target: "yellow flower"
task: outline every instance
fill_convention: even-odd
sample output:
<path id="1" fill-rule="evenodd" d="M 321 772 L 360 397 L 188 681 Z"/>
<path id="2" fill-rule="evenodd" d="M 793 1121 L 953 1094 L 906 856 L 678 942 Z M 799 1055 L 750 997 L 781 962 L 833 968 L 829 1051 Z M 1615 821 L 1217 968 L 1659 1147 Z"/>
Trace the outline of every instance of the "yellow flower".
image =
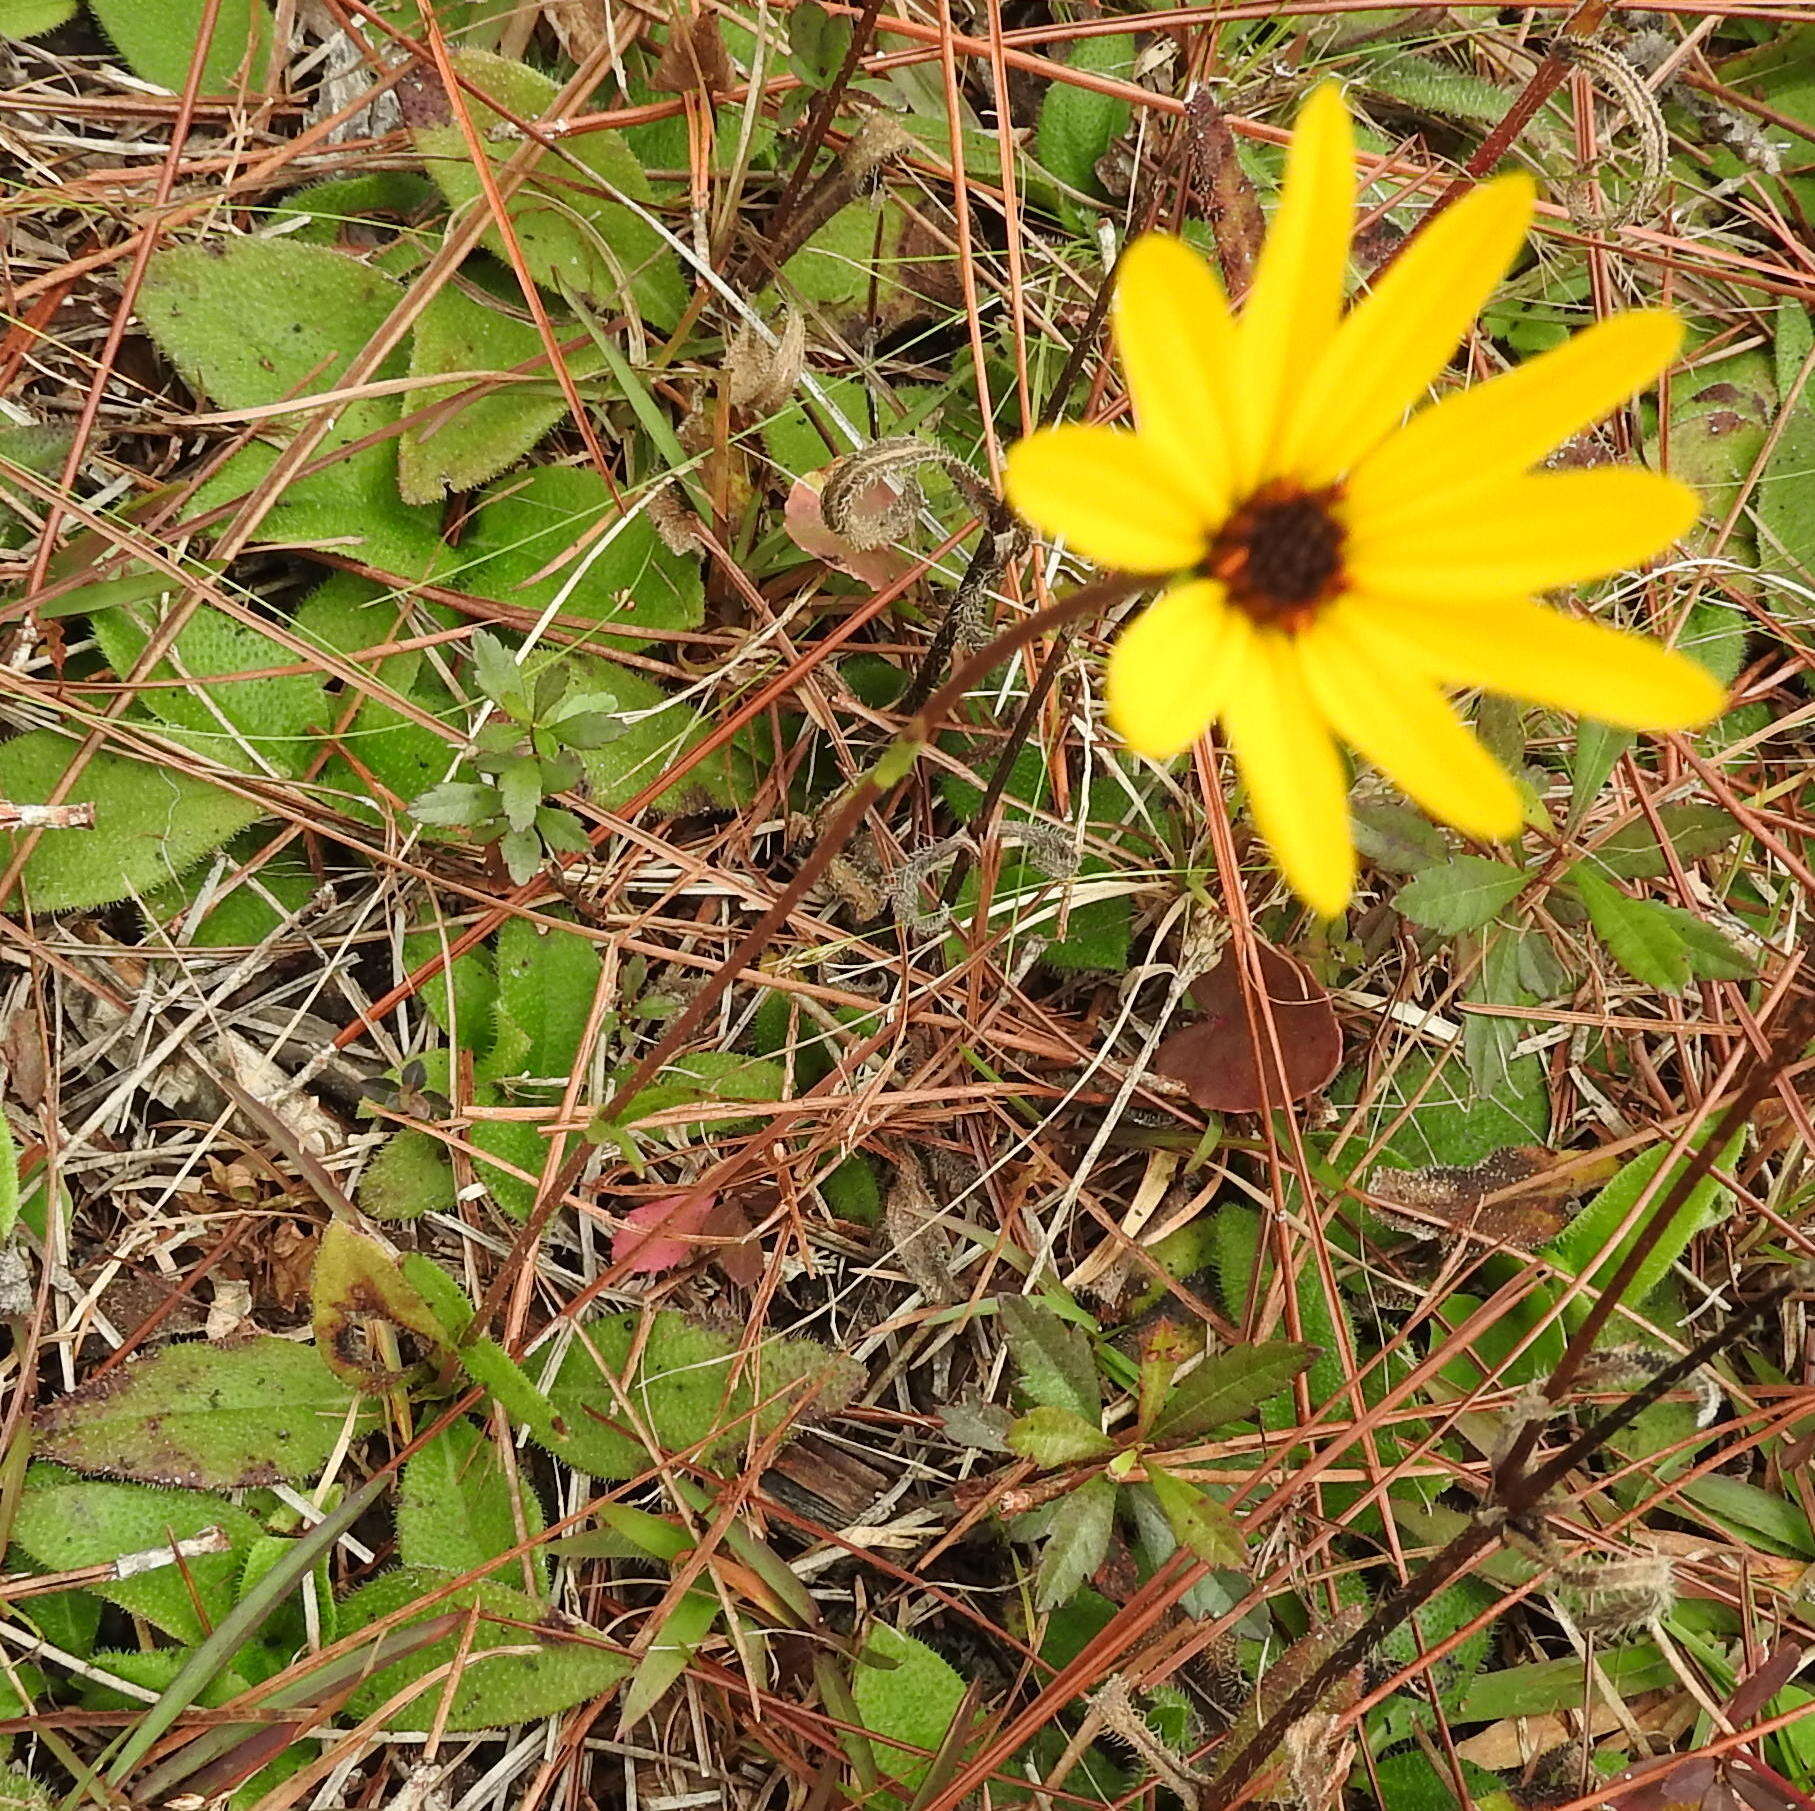
<path id="1" fill-rule="evenodd" d="M 1349 117 L 1337 89 L 1326 84 L 1307 102 L 1292 141 L 1283 195 L 1240 318 L 1233 317 L 1210 266 L 1176 239 L 1150 234 L 1127 249 L 1117 281 L 1112 324 L 1137 428 L 1071 424 L 1037 432 L 1010 450 L 1008 499 L 1031 524 L 1110 568 L 1171 578 L 1169 589 L 1123 629 L 1109 656 L 1109 720 L 1135 749 L 1157 759 L 1181 753 L 1219 719 L 1242 772 L 1257 824 L 1294 890 L 1325 915 L 1347 904 L 1356 872 L 1340 740 L 1376 765 L 1433 815 L 1478 839 L 1510 837 L 1523 817 L 1515 784 L 1456 715 L 1441 687 L 1483 687 L 1633 729 L 1667 731 L 1702 724 L 1722 708 L 1722 688 L 1696 663 L 1643 638 L 1538 606 L 1530 594 L 1606 575 L 1662 551 L 1695 520 L 1694 493 L 1662 475 L 1625 467 L 1534 473 L 1545 454 L 1649 384 L 1679 347 L 1674 317 L 1650 310 L 1611 317 L 1518 369 L 1448 398 L 1406 420 L 1509 265 L 1530 224 L 1532 185 L 1518 174 L 1483 184 L 1429 225 L 1353 309 L 1340 312 L 1356 186 Z"/>

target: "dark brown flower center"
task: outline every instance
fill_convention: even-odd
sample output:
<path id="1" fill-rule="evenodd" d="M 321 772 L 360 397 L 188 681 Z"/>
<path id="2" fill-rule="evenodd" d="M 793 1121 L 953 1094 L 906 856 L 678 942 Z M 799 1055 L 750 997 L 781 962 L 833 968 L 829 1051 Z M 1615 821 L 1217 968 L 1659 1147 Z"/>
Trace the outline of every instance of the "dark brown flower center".
<path id="1" fill-rule="evenodd" d="M 1303 628 L 1340 587 L 1345 530 L 1333 511 L 1336 488 L 1307 492 L 1276 481 L 1256 492 L 1228 518 L 1215 537 L 1201 569 L 1224 584 L 1230 601 L 1260 625 L 1292 631 Z"/>

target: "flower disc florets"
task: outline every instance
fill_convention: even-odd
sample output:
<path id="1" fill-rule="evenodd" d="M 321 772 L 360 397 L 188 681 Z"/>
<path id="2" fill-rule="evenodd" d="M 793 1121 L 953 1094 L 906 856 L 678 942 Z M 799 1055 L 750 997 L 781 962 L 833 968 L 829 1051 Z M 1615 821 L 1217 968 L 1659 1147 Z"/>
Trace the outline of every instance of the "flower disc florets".
<path id="1" fill-rule="evenodd" d="M 1333 507 L 1337 494 L 1336 486 L 1307 492 L 1280 480 L 1263 487 L 1234 511 L 1216 534 L 1201 569 L 1204 576 L 1221 582 L 1229 602 L 1259 625 L 1294 631 L 1310 623 L 1318 605 L 1336 596 L 1341 588 L 1345 531 Z"/>

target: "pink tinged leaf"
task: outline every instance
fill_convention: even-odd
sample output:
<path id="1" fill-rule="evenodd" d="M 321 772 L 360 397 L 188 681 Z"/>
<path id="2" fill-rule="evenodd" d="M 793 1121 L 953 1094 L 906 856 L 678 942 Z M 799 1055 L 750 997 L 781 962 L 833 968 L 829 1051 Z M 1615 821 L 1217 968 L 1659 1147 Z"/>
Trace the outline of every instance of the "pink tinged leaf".
<path id="1" fill-rule="evenodd" d="M 688 1240 L 702 1231 L 715 1206 L 715 1194 L 700 1196 L 675 1195 L 650 1201 L 623 1215 L 624 1225 L 613 1237 L 612 1265 L 624 1267 L 629 1274 L 662 1274 L 692 1260 L 699 1249 Z"/>
<path id="2" fill-rule="evenodd" d="M 913 561 L 891 549 L 863 550 L 854 547 L 827 524 L 819 505 L 824 473 L 811 473 L 796 479 L 785 505 L 784 524 L 798 548 L 880 591 L 913 569 Z M 885 480 L 875 480 L 854 498 L 857 509 L 881 515 L 899 495 Z"/>

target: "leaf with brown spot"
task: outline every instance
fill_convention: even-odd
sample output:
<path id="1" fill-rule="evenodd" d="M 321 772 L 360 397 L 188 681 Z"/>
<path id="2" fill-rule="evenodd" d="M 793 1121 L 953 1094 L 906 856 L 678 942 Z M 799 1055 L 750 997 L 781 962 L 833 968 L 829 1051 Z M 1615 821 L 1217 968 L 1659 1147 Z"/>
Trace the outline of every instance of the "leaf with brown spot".
<path id="1" fill-rule="evenodd" d="M 126 1362 L 43 1409 L 38 1420 L 34 1456 L 84 1472 L 201 1489 L 247 1488 L 281 1482 L 302 1483 L 318 1474 L 338 1442 L 354 1398 L 310 1347 L 271 1335 L 231 1342 L 179 1344 Z"/>
<path id="2" fill-rule="evenodd" d="M 1251 1027 L 1240 955 L 1232 945 L 1214 968 L 1191 985 L 1190 992 L 1203 1017 L 1196 1023 L 1172 1033 L 1159 1046 L 1153 1063 L 1157 1073 L 1183 1084 L 1190 1099 L 1202 1109 L 1227 1112 L 1258 1112 L 1308 1098 L 1323 1089 L 1337 1072 L 1342 1056 L 1342 1037 L 1328 993 L 1300 963 L 1267 945 L 1256 943 L 1255 953 L 1267 999 L 1254 1001 L 1255 1023 Z M 1265 1025 L 1269 1008 L 1284 1076 Z"/>
<path id="3" fill-rule="evenodd" d="M 311 1285 L 313 1327 L 321 1358 L 336 1375 L 355 1389 L 378 1394 L 408 1380 L 422 1368 L 415 1357 L 392 1367 L 373 1348 L 373 1335 L 383 1329 L 439 1356 L 451 1353 L 442 1325 L 419 1293 L 402 1277 L 397 1261 L 375 1239 L 337 1220 L 325 1232 L 317 1255 Z"/>
<path id="4" fill-rule="evenodd" d="M 1446 1244 L 1461 1236 L 1525 1251 L 1535 1250 L 1555 1237 L 1571 1219 L 1570 1204 L 1587 1189 L 1605 1181 L 1619 1165 L 1612 1158 L 1583 1161 L 1578 1154 L 1553 1152 L 1539 1145 L 1506 1147 L 1469 1166 L 1434 1166 L 1412 1170 L 1378 1167 L 1369 1178 L 1370 1207 L 1388 1226 Z"/>

